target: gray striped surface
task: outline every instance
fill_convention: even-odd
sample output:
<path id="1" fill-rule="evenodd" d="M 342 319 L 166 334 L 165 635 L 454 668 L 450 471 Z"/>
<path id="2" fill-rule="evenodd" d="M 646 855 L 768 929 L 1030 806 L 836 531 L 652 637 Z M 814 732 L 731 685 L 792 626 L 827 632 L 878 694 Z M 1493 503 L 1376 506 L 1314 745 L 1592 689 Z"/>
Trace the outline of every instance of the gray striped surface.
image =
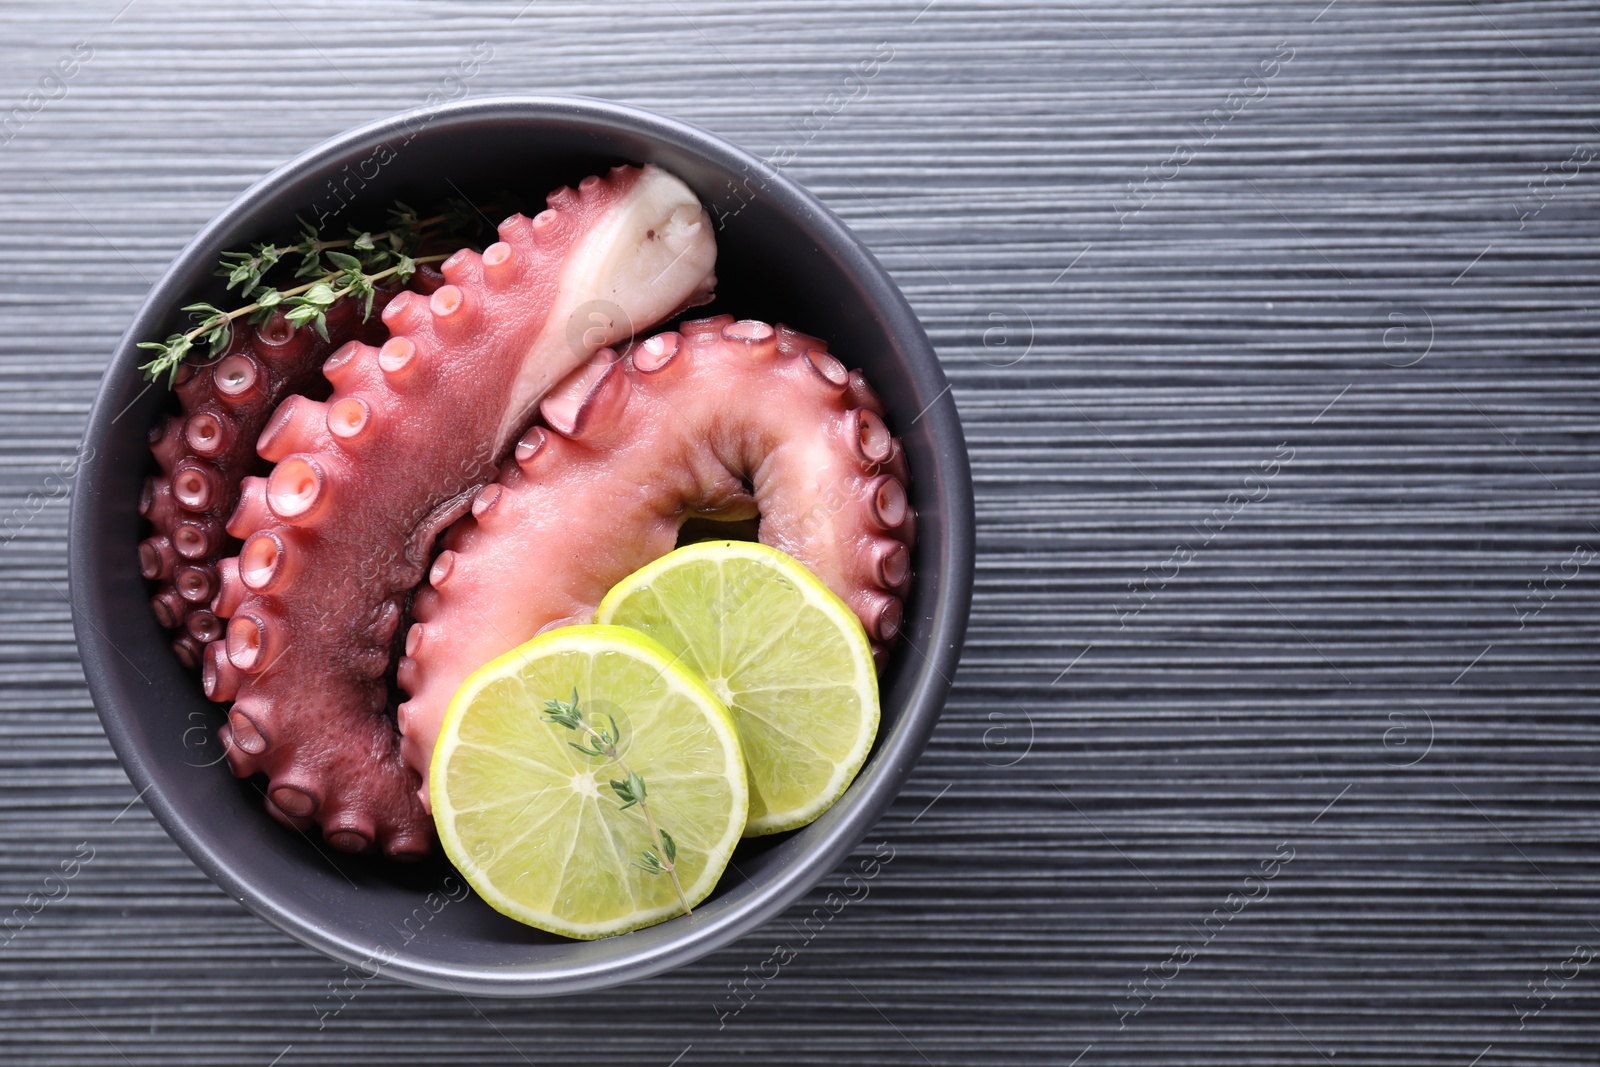
<path id="1" fill-rule="evenodd" d="M 1600 1060 L 1600 723 L 1596 719 L 1600 193 L 1600 24 L 1590 3 L 1031 4 L 950 0 L 826 4 L 328 3 L 83 0 L 0 10 L 0 110 L 18 106 L 58 59 L 86 40 L 94 55 L 0 150 L 0 523 L 0 743 L 0 914 L 42 891 L 61 896 L 0 945 L 0 1059 L 7 1063 L 524 1063 L 1579 1064 Z M 202 877 L 138 803 L 99 729 L 76 659 L 65 600 L 65 509 L 50 473 L 70 457 L 107 354 L 152 280 L 199 225 L 273 164 L 346 127 L 422 102 L 481 40 L 495 49 L 466 92 L 583 92 L 663 110 L 762 152 L 794 147 L 791 171 L 863 235 L 898 279 L 939 349 L 966 427 L 977 486 L 980 551 L 971 635 L 944 719 L 904 794 L 850 863 L 788 916 L 732 948 L 654 981 L 578 1001 L 488 1002 L 357 980 L 341 1003 L 328 990 L 348 973 L 256 920 Z M 894 858 L 807 942 L 800 923 L 873 851 Z"/>

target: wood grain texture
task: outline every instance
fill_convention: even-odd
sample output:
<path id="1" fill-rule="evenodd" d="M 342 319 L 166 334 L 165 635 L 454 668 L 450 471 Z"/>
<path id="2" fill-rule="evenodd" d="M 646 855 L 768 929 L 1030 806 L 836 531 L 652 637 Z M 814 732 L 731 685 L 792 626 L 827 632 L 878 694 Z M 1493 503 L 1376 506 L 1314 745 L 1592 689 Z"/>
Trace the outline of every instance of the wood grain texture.
<path id="1" fill-rule="evenodd" d="M 0 522 L 0 730 L 0 915 L 55 885 L 45 875 L 92 851 L 58 899 L 0 945 L 0 1059 L 13 1064 L 325 1063 L 1424 1064 L 1594 1064 L 1600 1037 L 1600 729 L 1596 714 L 1600 333 L 1600 25 L 1589 2 L 1038 3 L 910 0 L 814 3 L 507 3 L 76 0 L 0 9 L 0 110 L 17 106 L 78 40 L 94 55 L 0 150 Z M 203 878 L 136 801 L 101 732 L 81 679 L 65 601 L 65 510 L 50 474 L 71 455 L 99 374 L 146 287 L 195 229 L 271 165 L 348 126 L 422 102 L 478 41 L 495 49 L 467 92 L 554 91 L 605 96 L 683 116 L 761 153 L 795 147 L 791 171 L 861 233 L 893 272 L 928 328 L 954 385 L 975 469 L 981 550 L 970 640 L 944 719 L 904 795 L 860 850 L 894 858 L 781 969 L 769 961 L 858 860 L 759 935 L 666 977 L 582 1001 L 489 1003 L 356 979 L 339 1014 L 318 1021 L 347 972 L 260 923 Z M 862 86 L 850 71 L 884 48 L 893 54 Z"/>

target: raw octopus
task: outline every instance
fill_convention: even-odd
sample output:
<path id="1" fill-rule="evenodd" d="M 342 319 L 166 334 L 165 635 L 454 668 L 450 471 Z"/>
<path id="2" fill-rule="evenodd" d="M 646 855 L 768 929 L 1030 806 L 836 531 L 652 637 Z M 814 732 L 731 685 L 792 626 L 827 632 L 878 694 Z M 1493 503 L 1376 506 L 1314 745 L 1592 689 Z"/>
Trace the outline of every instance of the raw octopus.
<path id="1" fill-rule="evenodd" d="M 178 631 L 172 647 L 185 666 L 199 667 L 205 644 L 222 636 L 222 624 L 208 607 L 218 590 L 217 562 L 237 546 L 224 533 L 224 525 L 238 503 L 241 480 L 257 465 L 256 438 L 282 397 L 312 389 L 321 381 L 320 368 L 331 352 L 350 340 L 381 340 L 383 331 L 378 319 L 363 321 L 353 300 L 336 305 L 327 319 L 327 341 L 309 327 L 296 329 L 278 312 L 256 327 L 236 328 L 220 358 L 206 365 L 184 364 L 175 383 L 181 414 L 162 416 L 148 436 L 160 472 L 146 481 L 139 508 L 155 530 L 138 548 L 142 576 L 158 584 L 151 605 L 161 625 Z M 412 283 L 427 293 L 444 280 L 426 267 Z M 379 312 L 400 289 L 391 286 L 376 293 L 373 308 Z"/>
<path id="2" fill-rule="evenodd" d="M 433 826 L 417 795 L 419 776 L 402 762 L 395 724 L 385 713 L 391 646 L 411 591 L 422 579 L 437 533 L 465 512 L 526 426 L 546 391 L 605 346 L 710 296 L 715 250 L 710 221 L 692 191 L 658 167 L 620 168 L 551 194 L 548 209 L 531 219 L 516 214 L 499 226 L 499 241 L 480 254 L 462 250 L 440 266 L 446 282 L 429 297 L 402 291 L 382 311 L 392 335 L 379 348 L 353 341 L 328 359 L 323 369 L 334 390 L 326 403 L 289 395 L 259 437 L 258 452 L 276 465 L 269 477 L 246 477 L 227 531 L 245 541 L 238 557 L 222 561 L 213 612 L 228 621 L 224 639 L 206 647 L 203 676 L 208 697 L 235 701 L 220 735 L 235 775 L 268 775 L 267 811 L 301 831 L 317 824 L 332 847 L 352 853 L 377 848 L 393 858 L 418 858 L 431 848 Z"/>
<path id="3" fill-rule="evenodd" d="M 681 526 L 692 514 L 734 520 L 760 516 L 759 539 L 799 559 L 858 614 L 880 660 L 900 628 L 915 535 L 903 449 L 884 424 L 882 405 L 858 371 L 847 371 L 822 342 L 779 325 L 720 316 L 691 322 L 634 346 L 627 357 L 583 368 L 545 398 L 540 408 L 544 424 L 525 435 L 495 481 L 475 493 L 470 514 L 450 530 L 416 601 L 397 680 L 412 698 L 398 708 L 404 758 L 426 786 L 427 769 L 447 705 L 467 674 L 545 629 L 592 620 L 601 599 L 615 583 L 673 548 Z"/>

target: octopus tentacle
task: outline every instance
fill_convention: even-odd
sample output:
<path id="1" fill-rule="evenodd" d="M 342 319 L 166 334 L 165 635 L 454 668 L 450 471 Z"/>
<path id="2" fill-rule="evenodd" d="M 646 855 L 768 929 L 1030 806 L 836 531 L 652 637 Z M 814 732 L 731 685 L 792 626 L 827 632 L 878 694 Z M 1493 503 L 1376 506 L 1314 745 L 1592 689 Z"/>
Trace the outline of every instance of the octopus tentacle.
<path id="1" fill-rule="evenodd" d="M 351 852 L 377 847 L 394 858 L 414 858 L 430 848 L 432 825 L 416 796 L 417 776 L 403 764 L 384 679 L 405 600 L 422 579 L 437 531 L 469 507 L 552 385 L 606 346 L 710 293 L 715 255 L 711 226 L 697 198 L 679 180 L 656 168 L 621 168 L 550 196 L 550 208 L 532 219 L 515 214 L 499 226 L 499 240 L 480 253 L 462 250 L 440 265 L 445 283 L 429 295 L 402 291 L 383 310 L 390 335 L 381 346 L 350 344 L 328 360 L 332 393 L 325 402 L 290 395 L 260 432 L 259 454 L 277 464 L 265 479 L 246 479 L 226 529 L 244 542 L 239 555 L 219 566 L 213 613 L 227 620 L 222 652 L 208 654 L 206 679 L 213 694 L 235 698 L 224 739 L 235 774 L 268 774 L 268 810 L 293 826 L 319 825 L 332 847 Z"/>
<path id="2" fill-rule="evenodd" d="M 329 354 L 349 340 L 382 337 L 382 327 L 376 318 L 363 322 L 354 301 L 343 301 L 328 313 L 326 340 L 309 327 L 296 329 L 277 313 L 257 327 L 237 327 L 222 357 L 204 366 L 185 365 L 176 388 L 181 413 L 163 416 L 151 429 L 148 440 L 159 471 L 147 480 L 139 504 L 154 530 L 137 548 L 142 575 L 157 584 L 151 606 L 162 626 L 178 631 L 172 646 L 187 667 L 200 666 L 204 646 L 221 634 L 209 605 L 220 585 L 217 564 L 233 545 L 223 525 L 238 505 L 241 481 L 257 463 L 256 438 L 283 396 L 314 388 L 320 380 L 317 371 Z M 376 292 L 373 308 L 381 310 L 398 290 L 393 287 Z M 427 271 L 415 279 L 422 288 L 430 284 Z"/>
<path id="3" fill-rule="evenodd" d="M 858 614 L 881 662 L 901 626 L 915 534 L 903 451 L 883 420 L 883 407 L 858 372 L 847 372 L 822 342 L 779 326 L 721 316 L 689 322 L 632 347 L 624 359 L 583 367 L 549 393 L 540 407 L 543 424 L 523 436 L 495 482 L 480 490 L 467 517 L 448 533 L 425 588 L 418 592 L 397 681 L 411 696 L 399 709 L 405 759 L 424 781 L 445 709 L 469 672 L 545 629 L 590 620 L 604 594 L 619 580 L 673 548 L 681 526 L 692 514 L 735 520 L 760 515 L 759 539 L 798 558 Z"/>

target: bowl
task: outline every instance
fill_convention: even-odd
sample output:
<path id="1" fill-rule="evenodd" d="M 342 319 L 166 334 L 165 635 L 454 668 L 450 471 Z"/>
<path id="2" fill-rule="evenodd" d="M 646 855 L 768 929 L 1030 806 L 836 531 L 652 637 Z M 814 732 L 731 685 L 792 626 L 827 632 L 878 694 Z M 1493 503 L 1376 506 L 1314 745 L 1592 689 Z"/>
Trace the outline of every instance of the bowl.
<path id="1" fill-rule="evenodd" d="M 957 412 L 933 349 L 903 296 L 867 249 L 831 212 L 772 166 L 697 127 L 629 107 L 581 98 L 501 97 L 412 111 L 338 136 L 279 168 L 241 195 L 191 241 L 153 288 L 116 349 L 87 423 L 85 463 L 73 491 L 70 522 L 71 596 L 76 634 L 88 685 L 111 743 L 144 802 L 188 855 L 232 897 L 297 940 L 373 976 L 470 994 L 547 995 L 596 989 L 657 974 L 726 945 L 778 915 L 839 865 L 894 799 L 938 719 L 962 646 L 973 580 L 974 523 L 970 476 Z M 718 220 L 720 294 L 713 306 L 693 312 L 782 321 L 826 339 L 845 363 L 860 366 L 882 396 L 911 466 L 910 498 L 919 515 L 914 591 L 906 607 L 903 636 L 882 677 L 883 717 L 876 748 L 852 787 L 823 817 L 798 832 L 743 842 L 734 860 L 744 877 L 728 875 L 694 915 L 598 942 L 572 942 L 517 924 L 481 902 L 441 856 L 410 867 L 339 854 L 272 821 L 262 809 L 259 791 L 229 774 L 215 736 L 223 708 L 204 699 L 197 676 L 179 663 L 151 612 L 135 549 L 144 533 L 136 501 L 152 462 L 144 434 L 167 402 L 167 389 L 142 380 L 138 342 L 167 336 L 187 302 L 222 298 L 218 254 L 293 229 L 295 214 L 343 205 L 380 211 L 397 196 L 427 199 L 514 186 L 532 213 L 549 190 L 620 163 L 656 163 L 687 181 Z"/>

